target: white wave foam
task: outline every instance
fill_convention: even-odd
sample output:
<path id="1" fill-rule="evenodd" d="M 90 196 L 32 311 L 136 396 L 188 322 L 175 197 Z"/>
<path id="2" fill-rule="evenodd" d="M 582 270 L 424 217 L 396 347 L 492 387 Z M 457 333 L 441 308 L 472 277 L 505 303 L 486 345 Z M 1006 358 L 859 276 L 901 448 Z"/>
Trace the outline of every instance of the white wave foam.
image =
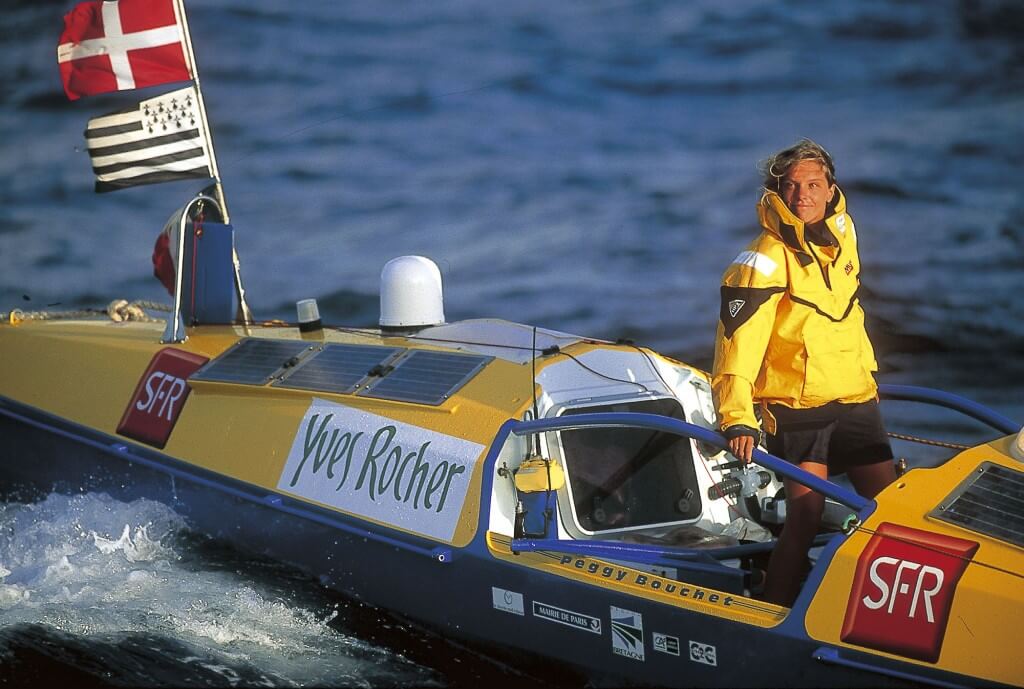
<path id="1" fill-rule="evenodd" d="M 340 676 L 350 685 L 366 684 L 366 677 L 405 679 L 423 672 L 403 659 L 327 626 L 338 614 L 337 609 L 314 611 L 262 590 L 242 572 L 198 563 L 175 536 L 187 529 L 184 520 L 163 504 L 147 500 L 120 502 L 103 493 L 68 496 L 53 494 L 38 503 L 0 505 L 0 626 L 21 623 L 41 623 L 69 633 L 94 637 L 141 633 L 163 636 L 192 648 L 206 670 L 215 670 L 230 684 L 237 675 L 231 664 L 259 667 L 273 677 L 300 684 L 335 683 Z"/>
<path id="2" fill-rule="evenodd" d="M 103 554 L 110 554 L 116 551 L 121 551 L 129 562 L 150 562 L 162 557 L 166 557 L 172 553 L 158 542 L 150 539 L 146 525 L 135 526 L 133 539 L 131 535 L 131 525 L 126 523 L 119 539 L 113 540 L 106 538 L 95 532 L 91 532 L 95 545 Z"/>

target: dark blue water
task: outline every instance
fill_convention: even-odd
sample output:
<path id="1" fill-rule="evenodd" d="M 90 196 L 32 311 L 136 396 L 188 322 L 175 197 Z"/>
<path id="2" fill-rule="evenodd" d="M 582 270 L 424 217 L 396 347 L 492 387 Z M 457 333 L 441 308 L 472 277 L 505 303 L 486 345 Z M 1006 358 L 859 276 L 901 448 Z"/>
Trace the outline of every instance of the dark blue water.
<path id="1" fill-rule="evenodd" d="M 445 278 L 447 318 L 498 317 L 594 336 L 625 337 L 705 367 L 710 366 L 721 272 L 755 231 L 756 161 L 805 135 L 832 151 L 860 238 L 866 307 L 885 382 L 927 385 L 964 394 L 1016 419 L 1024 419 L 1024 69 L 1024 10 L 1015 2 L 952 0 L 825 2 L 798 0 L 601 1 L 273 2 L 266 0 L 196 0 L 188 5 L 197 58 L 251 304 L 259 318 L 293 318 L 295 300 L 315 296 L 327 322 L 362 325 L 376 322 L 379 270 L 393 256 L 419 253 L 437 260 Z M 152 243 L 167 217 L 202 184 L 178 183 L 95 195 L 82 133 L 87 118 L 127 106 L 152 92 L 99 96 L 69 104 L 61 92 L 54 52 L 67 2 L 8 2 L 0 26 L 0 310 L 102 306 L 115 297 L 167 300 L 149 271 Z M 281 603 L 330 640 L 331 652 L 286 663 L 273 643 L 209 631 L 189 634 L 170 626 L 124 623 L 153 611 L 126 605 L 109 625 L 99 624 L 74 605 L 85 621 L 30 614 L 11 594 L 0 602 L 1 638 L 17 659 L 36 658 L 38 638 L 68 653 L 64 667 L 81 669 L 77 645 L 97 643 L 104 652 L 139 647 L 139 672 L 171 685 L 155 658 L 193 657 L 195 683 L 206 682 L 205 665 L 227 668 L 210 683 L 335 684 L 460 683 L 456 652 L 419 653 L 407 666 L 397 647 L 429 640 L 367 642 L 367 631 L 312 593 L 313 599 L 247 584 L 258 564 L 248 565 L 221 589 L 204 578 L 223 557 L 175 542 L 168 557 L 195 561 L 197 595 L 238 610 L 255 600 Z M 886 404 L 893 429 L 974 442 L 990 435 L 976 424 Z M 351 659 L 355 669 L 320 675 L 301 669 L 328 656 Z M 144 508 L 139 515 L 105 527 L 112 540 L 156 517 Z M 382 663 L 339 650 L 350 636 L 387 660 Z M 55 604 L 62 592 L 25 573 L 18 586 L 36 587 Z M 22 544 L 27 557 L 54 567 L 53 549 Z M 914 446 L 897 445 L 915 464 L 931 461 Z M 105 681 L 140 681 L 127 664 Z M 7 507 L 32 526 L 28 506 Z M 123 551 L 113 551 L 103 566 L 116 568 Z"/>

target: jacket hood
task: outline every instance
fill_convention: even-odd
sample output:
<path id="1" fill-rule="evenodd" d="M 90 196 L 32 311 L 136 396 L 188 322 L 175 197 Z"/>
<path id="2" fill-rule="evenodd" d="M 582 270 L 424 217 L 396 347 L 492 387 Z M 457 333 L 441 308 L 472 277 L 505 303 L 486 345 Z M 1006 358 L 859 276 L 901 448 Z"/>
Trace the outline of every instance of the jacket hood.
<path id="1" fill-rule="evenodd" d="M 805 236 L 805 223 L 790 211 L 778 193 L 766 190 L 758 205 L 758 213 L 761 226 L 768 232 L 776 236 L 785 244 L 799 254 L 804 254 L 810 257 Z M 835 194 L 826 208 L 824 222 L 839 243 L 850 222 L 846 212 L 845 196 L 837 185 Z"/>

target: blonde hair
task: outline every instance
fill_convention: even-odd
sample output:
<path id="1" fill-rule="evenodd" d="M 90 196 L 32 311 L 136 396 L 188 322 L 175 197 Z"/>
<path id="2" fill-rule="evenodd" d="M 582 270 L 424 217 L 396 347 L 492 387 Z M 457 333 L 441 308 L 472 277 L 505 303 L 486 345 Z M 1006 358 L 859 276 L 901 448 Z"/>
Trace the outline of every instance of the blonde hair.
<path id="1" fill-rule="evenodd" d="M 813 161 L 822 164 L 826 171 L 827 180 L 830 186 L 835 184 L 835 170 L 832 158 L 824 148 L 810 139 L 804 138 L 793 145 L 760 162 L 758 168 L 763 178 L 763 184 L 766 189 L 779 192 L 781 180 L 794 165 L 802 161 Z"/>

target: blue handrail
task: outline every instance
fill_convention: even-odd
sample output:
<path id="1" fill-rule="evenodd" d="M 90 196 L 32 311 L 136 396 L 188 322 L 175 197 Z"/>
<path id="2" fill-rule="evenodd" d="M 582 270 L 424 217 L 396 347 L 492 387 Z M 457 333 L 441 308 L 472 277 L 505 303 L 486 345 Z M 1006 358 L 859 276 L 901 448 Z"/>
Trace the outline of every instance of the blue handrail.
<path id="1" fill-rule="evenodd" d="M 661 431 L 696 439 L 724 450 L 728 450 L 728 443 L 722 435 L 706 428 L 676 419 L 653 414 L 633 412 L 615 412 L 611 413 L 590 413 L 536 420 L 511 422 L 510 432 L 521 436 L 535 433 L 601 427 L 635 427 Z M 813 475 L 791 463 L 758 449 L 753 449 L 753 462 L 800 483 L 859 512 L 873 502 L 848 489 Z"/>
<path id="2" fill-rule="evenodd" d="M 677 566 L 679 562 L 710 562 L 740 558 L 771 551 L 776 545 L 776 540 L 700 548 L 656 545 L 603 540 L 597 541 L 571 541 L 556 539 L 532 539 L 522 538 L 511 541 L 511 549 L 516 552 L 551 551 L 613 559 L 618 558 L 664 565 Z M 831 540 L 837 534 L 833 532 L 816 535 L 812 544 L 819 547 Z"/>
<path id="3" fill-rule="evenodd" d="M 997 412 L 967 398 L 945 391 L 909 385 L 879 384 L 879 396 L 884 399 L 911 401 L 933 404 L 957 411 L 987 424 L 993 428 L 1007 434 L 1015 434 L 1021 430 L 1022 424 L 1017 423 Z"/>

